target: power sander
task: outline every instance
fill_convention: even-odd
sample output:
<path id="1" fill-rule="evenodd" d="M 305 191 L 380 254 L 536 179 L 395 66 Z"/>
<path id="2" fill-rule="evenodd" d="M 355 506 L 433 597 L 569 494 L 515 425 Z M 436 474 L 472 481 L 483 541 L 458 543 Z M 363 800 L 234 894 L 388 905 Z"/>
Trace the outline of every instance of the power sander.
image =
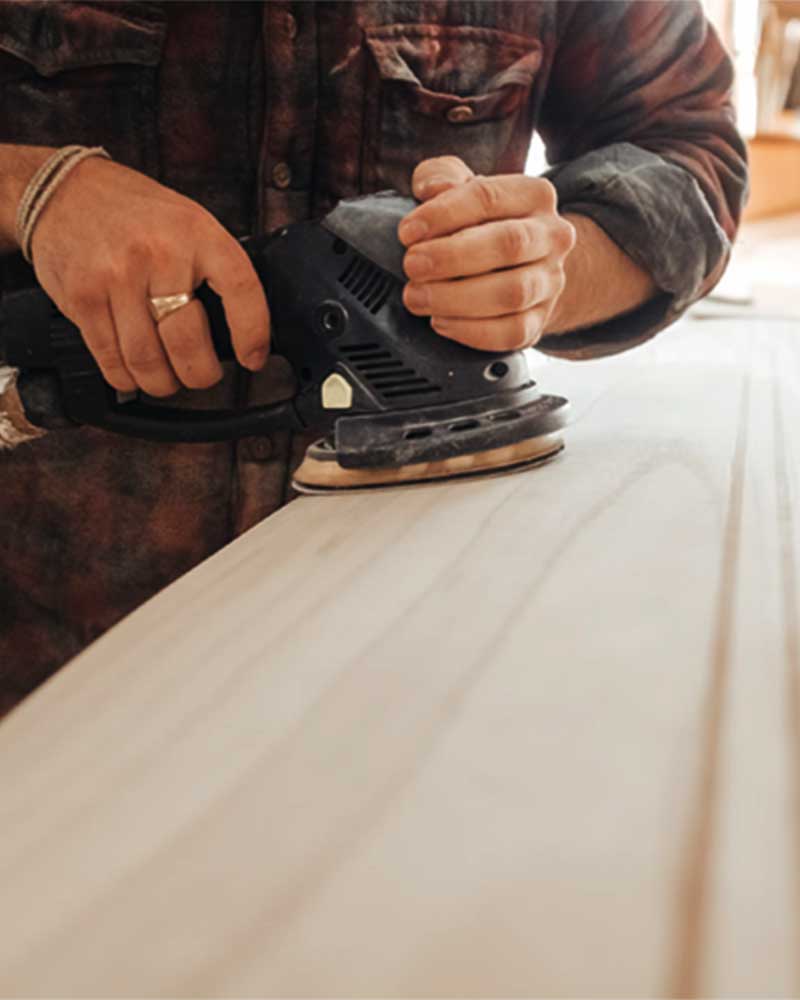
<path id="1" fill-rule="evenodd" d="M 494 353 L 473 350 L 435 334 L 426 318 L 408 313 L 402 302 L 404 249 L 397 236 L 397 225 L 417 204 L 411 199 L 388 191 L 341 201 L 324 219 L 287 225 L 268 235 L 242 240 L 266 293 L 272 320 L 272 352 L 286 357 L 297 379 L 295 396 L 267 406 L 233 410 L 188 410 L 150 402 L 135 394 L 120 394 L 105 382 L 77 327 L 62 315 L 39 286 L 6 295 L 0 320 L 0 357 L 20 371 L 17 387 L 28 421 L 42 428 L 88 425 L 157 441 L 202 442 L 227 440 L 285 429 L 320 431 L 321 437 L 309 449 L 293 480 L 297 491 L 309 493 L 374 488 L 523 469 L 552 458 L 562 450 L 568 403 L 561 397 L 542 394 L 531 379 L 524 352 Z M 221 300 L 205 283 L 195 291 L 207 311 L 214 345 L 221 360 L 235 357 Z"/>

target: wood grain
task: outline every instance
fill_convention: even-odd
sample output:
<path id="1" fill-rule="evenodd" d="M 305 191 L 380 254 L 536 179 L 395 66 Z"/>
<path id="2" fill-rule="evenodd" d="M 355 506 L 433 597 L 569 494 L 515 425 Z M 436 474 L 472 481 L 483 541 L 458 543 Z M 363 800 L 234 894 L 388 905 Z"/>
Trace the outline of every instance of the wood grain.
<path id="1" fill-rule="evenodd" d="M 538 996 L 795 995 L 800 989 L 800 755 L 797 594 L 800 340 L 796 322 L 686 321 L 645 347 L 609 360 L 579 364 L 540 359 L 535 364 L 542 387 L 571 397 L 576 414 L 562 459 L 519 476 L 385 493 L 299 500 L 179 581 L 95 644 L 0 725 L 0 994 L 7 996 Z"/>

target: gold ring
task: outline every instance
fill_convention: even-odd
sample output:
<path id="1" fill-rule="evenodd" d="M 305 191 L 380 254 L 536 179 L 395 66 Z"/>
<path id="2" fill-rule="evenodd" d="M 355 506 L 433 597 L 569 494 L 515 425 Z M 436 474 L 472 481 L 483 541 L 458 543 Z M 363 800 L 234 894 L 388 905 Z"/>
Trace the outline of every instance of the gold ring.
<path id="1" fill-rule="evenodd" d="M 194 292 L 151 297 L 148 300 L 151 315 L 156 323 L 160 322 L 167 316 L 191 302 L 195 297 Z"/>

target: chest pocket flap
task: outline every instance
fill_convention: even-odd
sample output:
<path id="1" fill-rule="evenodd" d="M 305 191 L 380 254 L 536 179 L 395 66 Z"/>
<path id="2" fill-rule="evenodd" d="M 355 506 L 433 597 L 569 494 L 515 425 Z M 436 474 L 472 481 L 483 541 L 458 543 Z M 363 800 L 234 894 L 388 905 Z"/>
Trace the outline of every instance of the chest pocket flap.
<path id="1" fill-rule="evenodd" d="M 158 5 L 153 3 L 122 3 L 114 5 L 49 2 L 5 2 L 0 9 L 0 51 L 31 66 L 43 77 L 51 77 L 65 70 L 116 64 L 155 66 L 160 62 L 166 31 L 166 20 Z"/>
<path id="2" fill-rule="evenodd" d="M 418 162 L 431 156 L 457 155 L 477 173 L 487 174 L 522 170 L 532 134 L 531 115 L 527 113 L 533 85 L 544 55 L 541 40 L 492 28 L 465 25 L 395 24 L 366 28 L 365 39 L 375 73 L 374 86 L 368 87 L 366 140 L 362 154 L 362 172 L 365 190 L 392 187 L 409 194 L 411 173 Z"/>

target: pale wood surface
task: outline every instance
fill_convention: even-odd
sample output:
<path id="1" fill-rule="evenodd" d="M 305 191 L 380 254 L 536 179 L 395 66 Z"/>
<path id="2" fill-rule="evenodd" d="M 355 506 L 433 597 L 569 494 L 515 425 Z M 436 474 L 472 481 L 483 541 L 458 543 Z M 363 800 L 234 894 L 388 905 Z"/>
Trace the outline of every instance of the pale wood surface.
<path id="1" fill-rule="evenodd" d="M 0 990 L 3 996 L 793 996 L 800 991 L 800 738 L 797 497 L 800 462 L 800 332 L 797 321 L 687 320 L 646 347 L 598 363 L 536 362 L 539 381 L 575 403 L 564 456 L 552 464 L 517 476 L 389 493 L 298 500 L 174 585 L 83 654 L 0 725 Z"/>

